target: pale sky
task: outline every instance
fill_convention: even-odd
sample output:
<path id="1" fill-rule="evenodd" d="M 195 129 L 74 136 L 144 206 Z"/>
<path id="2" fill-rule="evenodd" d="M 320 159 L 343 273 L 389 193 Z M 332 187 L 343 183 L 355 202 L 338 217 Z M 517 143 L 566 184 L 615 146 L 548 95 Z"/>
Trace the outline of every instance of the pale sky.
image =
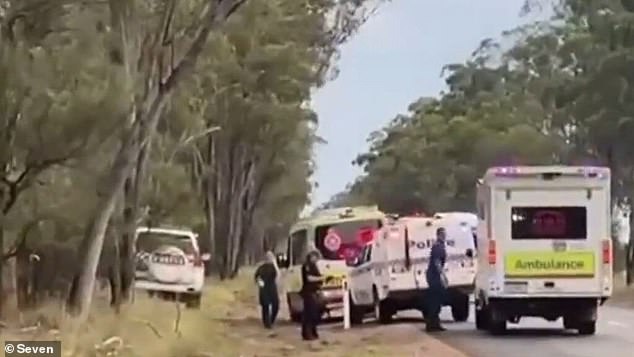
<path id="1" fill-rule="evenodd" d="M 334 194 L 342 190 L 361 173 L 360 169 L 352 166 L 351 161 L 368 147 L 366 139 L 372 131 L 379 129 L 391 120 L 396 114 L 405 112 L 409 104 L 421 96 L 436 96 L 444 87 L 444 82 L 439 75 L 444 64 L 465 61 L 483 38 L 498 38 L 502 32 L 537 18 L 519 17 L 520 9 L 525 0 L 393 0 L 381 7 L 379 11 L 342 50 L 342 57 L 338 65 L 340 70 L 338 78 L 320 89 L 313 98 L 313 107 L 318 113 L 320 122 L 318 134 L 329 142 L 318 147 L 316 152 L 317 172 L 313 178 L 319 185 L 313 195 L 313 207 L 328 200 Z"/>

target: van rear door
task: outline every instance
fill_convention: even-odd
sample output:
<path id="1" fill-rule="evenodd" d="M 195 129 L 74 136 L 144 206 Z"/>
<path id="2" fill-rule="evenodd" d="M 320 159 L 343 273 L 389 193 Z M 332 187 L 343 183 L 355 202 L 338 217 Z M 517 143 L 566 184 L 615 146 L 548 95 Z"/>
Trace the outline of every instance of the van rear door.
<path id="1" fill-rule="evenodd" d="M 426 276 L 426 271 L 429 263 L 429 259 L 431 252 L 431 248 L 435 240 L 435 232 L 434 219 L 430 218 L 421 218 L 417 217 L 408 219 L 407 223 L 409 234 L 409 253 L 412 263 L 411 273 L 417 289 L 424 289 L 428 287 Z"/>
<path id="2" fill-rule="evenodd" d="M 389 290 L 408 290 L 414 288 L 416 284 L 412 273 L 413 259 L 407 246 L 410 244 L 409 233 L 406 225 L 402 222 L 397 222 L 396 224 L 386 227 L 387 233 L 385 241 L 387 256 L 387 261 L 389 276 Z"/>
<path id="3" fill-rule="evenodd" d="M 446 231 L 448 260 L 447 258 L 446 271 L 450 286 L 468 286 L 473 285 L 476 271 L 475 246 L 474 234 L 468 222 L 454 219 L 442 219 L 435 222 L 436 227 L 444 227 Z"/>
<path id="4" fill-rule="evenodd" d="M 505 281 L 505 294 L 559 295 L 587 295 L 594 296 L 602 290 L 602 275 L 603 271 L 602 250 L 605 239 L 609 239 L 609 188 L 580 179 L 573 185 L 544 184 L 536 179 L 532 184 L 527 180 L 522 180 L 522 185 L 498 187 L 494 190 L 494 201 L 493 236 L 496 242 L 498 260 L 497 264 L 498 274 L 503 274 Z"/>

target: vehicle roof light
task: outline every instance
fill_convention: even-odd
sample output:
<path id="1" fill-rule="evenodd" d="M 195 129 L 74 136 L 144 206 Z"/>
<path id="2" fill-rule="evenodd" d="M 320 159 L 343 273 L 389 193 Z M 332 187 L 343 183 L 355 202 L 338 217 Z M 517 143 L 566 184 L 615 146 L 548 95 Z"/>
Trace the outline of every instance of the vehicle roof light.
<path id="1" fill-rule="evenodd" d="M 343 212 L 339 214 L 339 217 L 342 218 L 347 218 L 354 217 L 353 210 L 351 207 L 347 207 Z"/>
<path id="2" fill-rule="evenodd" d="M 595 177 L 601 179 L 606 178 L 607 176 L 605 171 L 603 168 L 591 166 L 587 166 L 589 167 L 584 167 L 579 169 L 579 172 L 583 174 L 584 176 L 589 177 Z"/>
<path id="3" fill-rule="evenodd" d="M 495 176 L 502 177 L 513 177 L 522 174 L 539 174 L 546 175 L 544 174 L 557 175 L 580 175 L 591 178 L 598 178 L 603 179 L 609 177 L 609 171 L 602 167 L 592 166 L 577 167 L 576 172 L 565 171 L 559 172 L 559 170 L 555 170 L 555 172 L 541 172 L 538 170 L 535 171 L 529 168 L 524 171 L 521 167 L 513 166 L 501 166 L 492 168 Z"/>
<path id="4" fill-rule="evenodd" d="M 516 175 L 520 173 L 520 169 L 517 167 L 496 167 L 495 170 L 495 175 L 498 176 L 512 176 Z"/>

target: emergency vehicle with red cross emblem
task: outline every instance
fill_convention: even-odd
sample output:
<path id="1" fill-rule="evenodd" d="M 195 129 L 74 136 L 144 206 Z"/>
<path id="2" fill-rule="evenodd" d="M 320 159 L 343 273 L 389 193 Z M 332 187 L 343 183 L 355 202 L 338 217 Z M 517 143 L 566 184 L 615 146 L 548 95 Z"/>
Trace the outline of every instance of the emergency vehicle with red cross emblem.
<path id="1" fill-rule="evenodd" d="M 286 293 L 286 299 L 291 320 L 300 322 L 303 309 L 303 302 L 300 294 L 301 284 L 301 266 L 307 253 L 315 250 L 320 253 L 320 258 L 317 263 L 318 270 L 326 278 L 318 292 L 321 312 L 325 315 L 333 316 L 342 312 L 343 302 L 343 286 L 353 263 L 368 241 L 372 239 L 374 231 L 381 227 L 385 215 L 375 206 L 355 206 L 347 207 L 317 210 L 307 217 L 302 218 L 291 227 L 289 236 L 286 242 L 285 253 L 277 254 L 278 264 L 282 273 L 281 284 Z"/>

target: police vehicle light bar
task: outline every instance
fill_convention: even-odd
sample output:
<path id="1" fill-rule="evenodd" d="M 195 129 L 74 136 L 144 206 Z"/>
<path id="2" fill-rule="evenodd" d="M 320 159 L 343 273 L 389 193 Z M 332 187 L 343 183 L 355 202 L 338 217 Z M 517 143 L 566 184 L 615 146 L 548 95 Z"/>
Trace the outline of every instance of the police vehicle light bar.
<path id="1" fill-rule="evenodd" d="M 502 177 L 512 177 L 536 175 L 549 176 L 549 177 L 556 176 L 581 176 L 591 178 L 596 178 L 603 179 L 607 177 L 610 171 L 601 167 L 588 166 L 584 167 L 579 167 L 574 171 L 570 171 L 563 169 L 553 170 L 546 172 L 534 167 L 502 166 L 504 167 L 497 167 L 491 168 L 495 176 Z"/>

